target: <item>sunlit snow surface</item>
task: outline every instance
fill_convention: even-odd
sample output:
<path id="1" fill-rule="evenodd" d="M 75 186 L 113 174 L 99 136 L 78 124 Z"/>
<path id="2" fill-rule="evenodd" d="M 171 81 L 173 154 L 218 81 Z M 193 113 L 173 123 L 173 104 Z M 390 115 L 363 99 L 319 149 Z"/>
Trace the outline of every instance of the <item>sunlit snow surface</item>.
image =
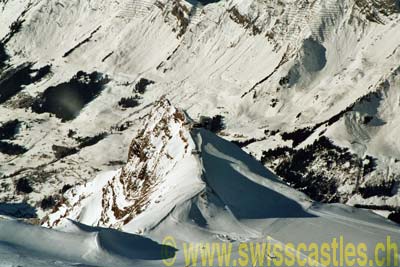
<path id="1" fill-rule="evenodd" d="M 365 0 L 271 1 L 248 0 L 218 1 L 181 1 L 184 18 L 173 16 L 176 1 L 131 0 L 117 1 L 100 0 L 86 1 L 9 0 L 0 2 L 0 38 L 8 40 L 5 48 L 10 61 L 4 62 L 14 69 L 30 62 L 35 70 L 51 64 L 51 73 L 38 81 L 23 86 L 22 91 L 0 106 L 0 121 L 5 122 L 17 118 L 22 122 L 20 131 L 12 142 L 29 150 L 21 156 L 0 154 L 1 174 L 8 176 L 2 181 L 12 188 L 15 180 L 25 176 L 44 176 L 46 181 L 34 185 L 35 191 L 28 195 L 28 202 L 34 206 L 46 196 L 55 194 L 66 184 L 84 183 L 101 172 L 121 167 L 130 141 L 149 105 L 164 94 L 176 105 L 186 110 L 191 117 L 223 115 L 226 126 L 224 137 L 229 140 L 247 141 L 254 140 L 243 148 L 260 160 L 263 151 L 284 146 L 291 147 L 292 140 L 283 140 L 281 134 L 313 126 L 332 118 L 356 104 L 331 124 L 324 124 L 297 147 L 302 148 L 313 143 L 322 135 L 341 147 L 347 148 L 361 159 L 367 155 L 377 159 L 377 169 L 361 178 L 361 185 L 381 185 L 398 179 L 400 171 L 399 118 L 399 59 L 400 17 L 398 13 L 378 14 L 379 23 L 368 20 L 363 12 L 386 1 Z M 72 108 L 72 121 L 64 121 L 47 113 L 34 114 L 30 108 L 19 107 L 21 103 L 29 106 L 30 97 L 36 98 L 51 88 L 63 89 L 81 70 L 88 74 L 99 72 L 110 79 L 97 97 L 80 102 L 73 93 L 66 96 L 74 100 L 62 105 Z M 387 196 L 378 195 L 368 198 L 357 193 L 357 169 L 326 168 L 326 162 L 317 160 L 307 173 L 324 168 L 322 176 L 334 180 L 346 203 L 399 207 L 400 199 L 396 186 Z M 75 139 L 68 136 L 70 130 L 77 131 L 76 137 L 85 137 L 107 132 L 108 136 L 95 145 L 86 147 L 60 160 L 55 159 L 52 145 L 74 147 L 78 145 Z M 117 103 L 123 98 L 132 97 L 133 87 L 142 77 L 154 81 L 143 96 L 138 107 L 123 110 Z M 24 198 L 11 190 L 3 190 L 0 194 L 1 199 L 15 197 L 19 203 Z M 22 14 L 20 29 L 8 41 L 11 26 Z M 377 97 L 357 101 L 372 92 L 377 92 Z M 41 219 L 48 213 L 39 208 L 38 214 Z M 355 3 L 365 3 L 368 8 L 361 8 Z M 181 30 L 186 30 L 182 36 L 177 36 Z M 278 131 L 275 135 L 265 133 Z"/>
<path id="2" fill-rule="evenodd" d="M 28 264 L 32 266 L 75 266 L 79 264 L 91 266 L 161 266 L 164 255 L 162 243 L 165 237 L 171 236 L 177 241 L 176 266 L 185 266 L 185 259 L 182 246 L 182 242 L 233 242 L 233 258 L 241 242 L 265 242 L 269 236 L 271 244 L 289 243 L 329 243 L 334 238 L 344 237 L 346 241 L 356 244 L 362 242 L 372 249 L 379 242 L 385 242 L 388 235 L 393 240 L 400 238 L 400 227 L 375 214 L 343 205 L 328 205 L 315 203 L 303 194 L 287 186 L 261 164 L 235 145 L 204 129 L 191 129 L 188 137 L 189 126 L 176 119 L 178 110 L 172 107 L 167 100 L 161 100 L 148 116 L 142 139 L 154 144 L 147 160 L 148 167 L 157 162 L 152 172 L 162 176 L 155 176 L 156 182 L 149 187 L 150 195 L 137 193 L 136 197 L 149 197 L 148 203 L 144 205 L 141 213 L 137 214 L 130 220 L 125 217 L 109 217 L 105 222 L 103 216 L 109 206 L 116 207 L 129 205 L 129 192 L 121 191 L 118 198 L 109 198 L 104 193 L 118 183 L 122 170 L 102 174 L 90 182 L 71 191 L 65 204 L 50 216 L 45 225 L 54 227 L 56 231 L 6 220 L 0 220 L 0 250 L 3 256 L 1 264 Z M 126 168 L 133 170 L 139 165 L 132 165 L 140 155 L 130 157 Z M 374 250 L 369 249 L 367 257 L 374 258 Z M 175 138 L 174 132 L 188 138 Z M 139 179 L 132 175 L 120 179 Z M 171 256 L 175 253 L 174 248 L 168 247 Z M 103 226 L 117 228 L 121 231 L 107 229 Z M 306 257 L 307 253 L 303 252 L 302 257 Z M 169 153 L 168 158 L 162 153 Z M 174 161 L 175 156 L 180 162 Z"/>
<path id="3" fill-rule="evenodd" d="M 219 242 L 264 241 L 268 235 L 276 242 L 326 242 L 341 235 L 352 242 L 365 242 L 370 246 L 391 235 L 394 240 L 399 238 L 399 227 L 371 213 L 341 205 L 325 205 L 313 203 L 304 195 L 281 183 L 280 179 L 236 146 L 205 130 L 192 129 L 179 123 L 168 124 L 171 135 L 153 136 L 149 152 L 153 159 L 137 164 L 138 158 L 124 166 L 129 145 L 136 130 L 141 130 L 154 101 L 164 95 L 194 118 L 222 114 L 225 118 L 224 138 L 243 141 L 255 138 L 245 149 L 259 159 L 263 151 L 280 146 L 291 146 L 291 141 L 283 141 L 280 134 L 266 135 L 265 130 L 278 130 L 283 133 L 325 122 L 349 107 L 353 107 L 332 124 L 323 124 L 298 147 L 312 144 L 321 134 L 362 157 L 367 154 L 377 158 L 379 165 L 375 173 L 364 178 L 366 182 L 380 183 L 400 173 L 399 106 L 400 18 L 398 14 L 379 15 L 380 23 L 369 21 L 352 0 L 280 1 L 236 0 L 197 5 L 196 1 L 182 2 L 191 13 L 179 18 L 173 15 L 174 1 L 149 1 L 8 0 L 0 2 L 0 38 L 6 39 L 19 16 L 24 15 L 21 29 L 7 43 L 8 63 L 13 72 L 29 63 L 35 64 L 23 74 L 32 75 L 32 84 L 18 84 L 16 95 L 0 106 L 1 123 L 18 118 L 23 124 L 12 142 L 29 150 L 22 155 L 0 154 L 0 173 L 4 175 L 1 199 L 14 199 L 18 204 L 27 198 L 30 205 L 37 206 L 44 197 L 58 193 L 65 184 L 77 185 L 66 196 L 70 201 L 51 214 L 44 224 L 58 230 L 53 230 L 27 225 L 5 218 L 0 220 L 0 266 L 160 266 L 160 244 L 166 235 L 174 236 L 177 242 Z M 24 100 L 39 96 L 49 88 L 64 88 L 80 71 L 104 73 L 111 80 L 87 101 L 72 103 L 73 121 L 64 121 L 47 113 L 34 114 Z M 125 194 L 119 179 L 122 167 L 135 174 L 147 163 L 154 167 L 154 181 L 143 194 Z M 105 139 L 61 159 L 56 158 L 52 145 L 76 148 L 80 143 L 69 136 L 71 130 L 77 131 L 77 136 L 85 137 L 107 132 Z M 155 81 L 143 96 L 138 107 L 126 110 L 119 108 L 118 101 L 123 97 L 130 97 L 135 84 L 142 76 Z M 400 191 L 389 197 L 375 196 L 364 200 L 359 194 L 351 195 L 348 204 L 399 205 Z M 13 186 L 18 178 L 32 175 L 39 181 L 30 195 L 16 194 Z M 356 182 L 333 171 L 332 177 L 338 177 L 341 192 L 353 194 Z M 34 81 L 36 71 L 50 64 L 52 73 Z M 115 217 L 114 209 L 135 208 L 132 219 L 126 213 Z M 186 32 L 179 36 L 183 20 L 190 17 Z M 177 266 L 185 266 L 181 249 L 177 253 Z M 43 219 L 49 212 L 38 209 L 38 216 Z M 124 182 L 135 181 L 136 175 L 127 175 Z M 375 91 L 377 96 L 357 101 Z M 367 116 L 373 117 L 369 124 L 364 123 Z M 160 150 L 164 143 L 169 153 Z M 125 233 L 103 228 L 117 228 Z M 318 171 L 321 165 L 311 166 Z"/>
<path id="4" fill-rule="evenodd" d="M 342 205 L 325 205 L 313 203 L 305 196 L 282 184 L 265 168 L 234 145 L 204 130 L 193 130 L 193 139 L 199 152 L 198 159 L 203 175 L 205 193 L 199 194 L 191 190 L 182 190 L 174 186 L 169 187 L 163 194 L 174 196 L 185 196 L 183 201 L 175 201 L 169 197 L 161 200 L 159 212 L 167 215 L 160 220 L 152 214 L 157 205 L 141 214 L 141 224 L 153 225 L 142 236 L 91 226 L 86 226 L 66 220 L 61 228 L 64 232 L 27 225 L 14 221 L 0 220 L 0 266 L 160 266 L 162 258 L 162 241 L 165 236 L 173 236 L 178 241 L 178 246 L 176 266 L 185 266 L 180 242 L 233 242 L 234 248 L 243 241 L 264 242 L 269 235 L 272 243 L 303 242 L 320 244 L 342 236 L 349 242 L 364 242 L 369 247 L 373 248 L 377 242 L 385 242 L 387 235 L 394 240 L 400 238 L 399 227 L 374 214 Z M 86 215 L 80 219 L 85 221 L 96 221 L 97 214 L 84 211 L 99 209 L 94 198 L 92 202 L 82 202 L 85 206 L 80 209 Z M 201 226 L 190 211 L 193 205 L 197 206 L 203 219 L 206 223 Z M 178 176 L 178 180 L 190 180 L 195 173 L 185 172 L 185 176 Z M 104 175 L 93 180 L 101 187 L 108 175 Z M 129 232 L 135 221 L 121 229 Z M 179 173 L 181 166 L 177 164 L 173 172 Z M 109 173 L 107 178 L 111 179 L 115 173 Z M 369 257 L 374 257 L 373 251 L 369 251 Z M 87 187 L 88 193 L 95 187 Z"/>

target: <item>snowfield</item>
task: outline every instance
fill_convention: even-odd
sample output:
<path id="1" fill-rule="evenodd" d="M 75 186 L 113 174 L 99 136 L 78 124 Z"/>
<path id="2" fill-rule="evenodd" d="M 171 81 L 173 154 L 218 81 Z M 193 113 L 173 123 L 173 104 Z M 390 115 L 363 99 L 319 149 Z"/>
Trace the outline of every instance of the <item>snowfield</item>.
<path id="1" fill-rule="evenodd" d="M 376 210 L 395 216 L 399 205 L 398 193 L 400 154 L 398 139 L 399 79 L 399 9 L 397 1 L 354 0 L 276 1 L 159 1 L 129 0 L 109 2 L 101 0 L 88 2 L 39 0 L 31 1 L 0 1 L 0 50 L 1 86 L 0 113 L 1 129 L 0 155 L 2 180 L 1 198 L 6 202 L 20 202 L 24 200 L 37 209 L 38 219 L 45 217 L 51 210 L 41 203 L 51 197 L 58 203 L 67 187 L 87 182 L 101 172 L 114 170 L 124 165 L 126 148 L 151 104 L 164 95 L 196 121 L 202 116 L 222 116 L 225 127 L 219 134 L 228 140 L 234 141 L 288 183 L 318 201 L 334 203 L 339 202 Z M 30 193 L 21 192 L 15 184 L 29 176 Z"/>
<path id="2" fill-rule="evenodd" d="M 153 108 L 146 120 L 146 125 L 137 138 L 131 143 L 129 161 L 120 171 L 102 174 L 86 184 L 72 189 L 67 193 L 63 204 L 47 217 L 44 225 L 58 229 L 53 230 L 25 224 L 11 219 L 0 220 L 0 253 L 2 266 L 16 265 L 43 266 L 160 266 L 166 255 L 176 255 L 176 266 L 187 266 L 181 242 L 229 242 L 236 248 L 243 242 L 261 242 L 269 236 L 268 242 L 274 243 L 301 242 L 318 244 L 342 236 L 354 243 L 363 242 L 372 248 L 379 242 L 385 242 L 388 235 L 395 241 L 400 235 L 400 227 L 373 213 L 345 206 L 315 203 L 305 195 L 289 187 L 265 167 L 234 144 L 204 129 L 194 128 L 180 111 L 176 109 L 166 100 L 162 98 Z M 177 248 L 161 245 L 166 236 L 172 236 L 177 242 Z M 367 256 L 372 258 L 375 254 L 372 249 Z M 162 254 L 163 249 L 169 250 L 169 254 Z M 110 191 L 119 193 L 110 197 Z M 145 158 L 145 164 L 137 163 Z M 143 150 L 134 150 L 139 146 Z"/>
<path id="3" fill-rule="evenodd" d="M 218 1 L 178 0 L 90 0 L 0 0 L 0 266 L 160 266 L 162 258 L 157 255 L 164 237 L 172 234 L 178 242 L 213 241 L 231 242 L 237 247 L 241 241 L 259 241 L 270 235 L 274 242 L 321 242 L 334 236 L 343 235 L 356 242 L 362 240 L 372 246 L 390 234 L 394 239 L 399 233 L 397 225 L 385 219 L 400 222 L 400 143 L 398 138 L 400 117 L 400 6 L 397 0 L 222 0 Z M 178 266 L 185 266 L 182 250 L 176 252 Z"/>

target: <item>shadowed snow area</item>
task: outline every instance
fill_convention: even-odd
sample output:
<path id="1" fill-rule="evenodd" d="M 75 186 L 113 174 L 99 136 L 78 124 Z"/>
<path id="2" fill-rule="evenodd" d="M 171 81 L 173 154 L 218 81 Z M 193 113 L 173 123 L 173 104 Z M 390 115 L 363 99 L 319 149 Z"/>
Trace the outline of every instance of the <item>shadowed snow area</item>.
<path id="1" fill-rule="evenodd" d="M 14 221 L 8 221 L 0 220 L 0 266 L 5 266 L 1 264 L 11 264 L 33 266 L 109 266 L 147 266 L 139 264 L 140 260 L 152 261 L 162 259 L 161 251 L 168 251 L 169 254 L 163 254 L 173 256 L 175 252 L 174 248 L 162 245 L 144 237 L 117 231 L 112 229 L 96 228 L 80 225 L 75 223 L 71 223 L 70 228 L 74 228 L 74 232 L 69 233 L 52 230 L 24 224 Z"/>
<path id="2" fill-rule="evenodd" d="M 276 176 L 253 158 L 238 147 L 206 130 L 200 129 L 194 133 L 203 166 L 203 173 L 205 182 L 233 213 L 236 218 L 244 219 L 278 218 L 301 217 L 308 217 L 312 216 L 303 210 L 302 206 L 294 200 L 273 189 L 282 187 Z"/>
<path id="3" fill-rule="evenodd" d="M 100 248 L 114 255 L 122 255 L 127 258 L 131 259 L 152 260 L 158 260 L 163 259 L 162 250 L 167 255 L 174 256 L 176 249 L 165 245 L 161 245 L 156 242 L 142 236 L 130 234 L 112 229 L 86 226 L 86 225 L 71 221 L 80 231 L 87 232 L 97 233 L 97 241 Z M 137 248 L 134 250 L 131 248 Z"/>
<path id="4" fill-rule="evenodd" d="M 108 80 L 107 78 L 103 78 L 101 74 L 96 72 L 89 74 L 79 71 L 70 81 L 56 85 L 58 86 L 48 88 L 34 103 L 32 107 L 32 110 L 37 113 L 43 113 L 45 112 L 54 114 L 58 118 L 62 119 L 62 121 L 66 121 L 71 120 L 78 116 L 80 111 L 84 108 L 84 106 L 95 98 L 100 94 Z"/>
<path id="5" fill-rule="evenodd" d="M 5 216 L 11 216 L 15 218 L 35 218 L 37 217 L 35 208 L 26 203 L 0 203 L 0 216 L 4 215 Z"/>

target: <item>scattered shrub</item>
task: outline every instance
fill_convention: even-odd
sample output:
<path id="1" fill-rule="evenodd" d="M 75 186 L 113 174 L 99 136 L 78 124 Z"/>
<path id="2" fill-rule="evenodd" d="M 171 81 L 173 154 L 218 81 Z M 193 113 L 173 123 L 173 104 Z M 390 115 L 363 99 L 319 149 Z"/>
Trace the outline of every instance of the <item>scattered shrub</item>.
<path id="1" fill-rule="evenodd" d="M 32 69 L 33 63 L 27 63 L 12 69 L 8 70 L 6 74 L 2 80 L 0 77 L 0 104 L 5 102 L 18 93 L 23 90 L 25 86 L 39 81 L 45 77 L 46 75 L 50 73 L 50 66 L 48 65 L 40 69 Z"/>
<path id="2" fill-rule="evenodd" d="M 69 147 L 53 145 L 52 147 L 53 153 L 54 151 L 55 156 L 57 159 L 61 159 L 74 154 L 78 152 L 78 149 L 77 149 L 73 147 Z"/>
<path id="3" fill-rule="evenodd" d="M 79 148 L 81 149 L 85 147 L 92 146 L 96 144 L 102 140 L 107 137 L 107 133 L 105 131 L 94 136 L 88 137 L 79 137 L 75 139 L 81 144 L 79 144 Z"/>
<path id="4" fill-rule="evenodd" d="M 67 133 L 68 138 L 73 138 L 76 134 L 77 132 L 71 129 L 69 129 L 68 134 Z"/>
<path id="5" fill-rule="evenodd" d="M 391 212 L 393 213 L 389 214 L 388 219 L 399 224 L 400 224 L 400 212 Z"/>
<path id="6" fill-rule="evenodd" d="M 134 92 L 141 94 L 144 94 L 146 90 L 147 86 L 148 86 L 155 83 L 154 81 L 149 80 L 145 78 L 141 78 L 137 84 L 136 83 Z"/>
<path id="7" fill-rule="evenodd" d="M 283 133 L 281 134 L 283 141 L 292 140 L 293 142 L 292 146 L 295 147 L 297 146 L 305 140 L 313 133 L 315 129 L 313 128 L 304 128 L 296 130 L 294 132 L 288 133 Z"/>
<path id="8" fill-rule="evenodd" d="M 34 191 L 33 190 L 33 189 L 29 182 L 27 178 L 20 178 L 16 183 L 16 190 L 18 194 L 23 193 L 28 194 Z"/>
<path id="9" fill-rule="evenodd" d="M 19 127 L 20 123 L 18 119 L 6 122 L 0 126 L 0 140 L 9 139 L 13 139 L 14 137 L 18 132 Z"/>
<path id="10" fill-rule="evenodd" d="M 393 196 L 393 190 L 396 185 L 395 181 L 390 181 L 386 182 L 386 181 L 381 184 L 377 185 L 366 185 L 362 187 L 359 188 L 359 191 L 363 198 L 367 198 L 375 196 Z"/>
<path id="11" fill-rule="evenodd" d="M 4 141 L 0 141 L 0 153 L 1 153 L 13 156 L 19 155 L 23 154 L 29 150 L 24 147 L 19 145 Z"/>
<path id="12" fill-rule="evenodd" d="M 3 43 L 1 41 L 0 44 L 0 69 L 2 69 L 5 65 L 5 63 L 8 59 L 9 58 L 6 52 L 6 50 Z"/>
<path id="13" fill-rule="evenodd" d="M 212 118 L 204 116 L 201 116 L 200 118 L 200 122 L 196 124 L 195 123 L 195 127 L 198 127 L 207 129 L 215 133 L 217 133 L 225 129 L 224 118 L 224 117 L 220 115 L 217 115 L 213 117 Z"/>
<path id="14" fill-rule="evenodd" d="M 53 208 L 56 204 L 56 201 L 54 197 L 52 196 L 47 196 L 49 197 L 44 197 L 41 202 L 40 205 L 41 209 L 46 210 Z"/>
<path id="15" fill-rule="evenodd" d="M 321 136 L 318 140 L 302 149 L 294 149 L 290 147 L 280 147 L 263 152 L 261 161 L 266 164 L 276 172 L 282 179 L 295 188 L 305 193 L 315 200 L 325 202 L 331 202 L 346 201 L 347 195 L 338 193 L 337 189 L 340 185 L 341 181 L 337 174 L 340 173 L 340 176 L 348 176 L 348 179 L 352 179 L 355 186 L 356 180 L 354 173 L 359 173 L 364 176 L 373 170 L 376 163 L 374 158 L 367 156 L 364 161 L 355 154 L 352 154 L 348 149 L 336 146 L 326 136 Z M 365 188 L 364 194 L 369 194 L 373 192 L 377 192 L 373 188 L 371 192 Z M 319 166 L 317 169 L 313 166 Z"/>
<path id="16" fill-rule="evenodd" d="M 65 184 L 60 191 L 61 194 L 63 194 L 73 187 L 73 186 L 69 184 Z"/>
<path id="17" fill-rule="evenodd" d="M 136 107 L 140 104 L 138 100 L 139 98 L 137 96 L 133 96 L 135 97 L 121 98 L 121 99 L 118 103 L 119 106 L 123 108 L 132 108 Z"/>

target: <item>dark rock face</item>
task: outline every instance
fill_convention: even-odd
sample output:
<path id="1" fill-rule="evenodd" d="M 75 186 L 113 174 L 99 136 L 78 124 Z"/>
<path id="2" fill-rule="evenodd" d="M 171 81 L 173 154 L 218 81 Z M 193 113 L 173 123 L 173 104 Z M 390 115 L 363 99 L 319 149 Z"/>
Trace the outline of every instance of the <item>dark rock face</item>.
<path id="1" fill-rule="evenodd" d="M 236 7 L 234 7 L 229 10 L 230 16 L 230 18 L 235 22 L 241 25 L 246 29 L 249 29 L 251 34 L 253 35 L 257 35 L 261 33 L 261 29 L 260 29 L 255 25 L 255 21 L 254 21 L 247 16 L 243 14 L 242 15 Z"/>
<path id="2" fill-rule="evenodd" d="M 78 116 L 83 107 L 97 97 L 101 92 L 109 81 L 107 77 L 103 77 L 100 73 L 96 72 L 90 74 L 80 71 L 68 82 L 57 85 L 57 86 L 48 88 L 42 95 L 37 98 L 32 107 L 32 110 L 37 113 L 51 113 L 63 121 L 67 121 L 72 120 Z"/>
<path id="3" fill-rule="evenodd" d="M 190 12 L 185 5 L 183 5 L 178 1 L 174 1 L 173 6 L 171 12 L 172 15 L 176 17 L 178 25 L 178 28 L 173 30 L 179 33 L 177 33 L 177 38 L 181 37 L 185 34 L 187 29 L 189 25 L 189 19 L 187 19 L 186 15 L 190 13 Z"/>

